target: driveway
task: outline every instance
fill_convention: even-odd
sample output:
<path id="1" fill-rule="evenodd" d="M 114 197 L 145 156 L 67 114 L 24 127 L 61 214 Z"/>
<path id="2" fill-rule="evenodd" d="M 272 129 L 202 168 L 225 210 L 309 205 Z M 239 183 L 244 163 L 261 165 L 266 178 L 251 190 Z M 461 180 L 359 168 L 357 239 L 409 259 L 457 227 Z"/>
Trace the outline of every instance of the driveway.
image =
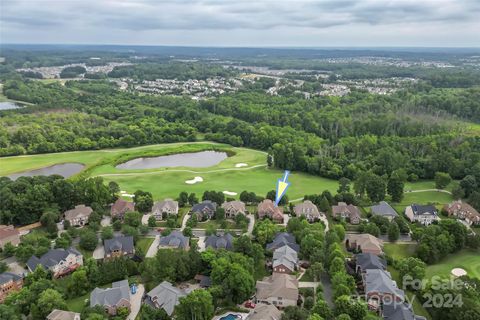
<path id="1" fill-rule="evenodd" d="M 206 237 L 204 236 L 200 236 L 198 239 L 198 244 L 197 242 L 198 247 L 198 251 L 201 252 L 205 251 L 206 247 L 205 249 L 205 243 Z"/>
<path id="2" fill-rule="evenodd" d="M 323 214 L 320 215 L 320 219 L 325 225 L 325 233 L 327 233 L 329 229 L 329 223 L 327 217 Z"/>
<path id="3" fill-rule="evenodd" d="M 94 259 L 99 260 L 104 258 L 105 252 L 103 244 L 99 244 L 95 249 L 92 256 L 93 256 Z"/>
<path id="4" fill-rule="evenodd" d="M 130 294 L 131 299 L 131 312 L 127 318 L 127 320 L 135 320 L 140 310 L 142 304 L 142 300 L 144 293 L 145 289 L 143 284 L 138 284 L 137 291 L 135 294 Z"/>
<path id="5" fill-rule="evenodd" d="M 283 214 L 284 218 L 284 220 L 283 225 L 286 226 L 287 226 L 288 222 L 290 218 L 289 214 Z"/>
<path id="6" fill-rule="evenodd" d="M 142 221 L 141 219 L 142 225 L 148 225 L 148 221 L 149 217 L 153 214 L 144 214 L 142 217 Z"/>
<path id="7" fill-rule="evenodd" d="M 180 231 L 183 231 L 185 229 L 188 219 L 192 216 L 189 214 L 185 214 L 184 218 L 183 216 L 182 225 Z"/>
<path id="8" fill-rule="evenodd" d="M 246 234 L 248 235 L 252 235 L 253 229 L 254 229 L 255 221 L 255 216 L 254 214 L 250 214 L 249 217 L 249 222 Z"/>
<path id="9" fill-rule="evenodd" d="M 111 224 L 111 217 L 109 216 L 104 216 L 101 221 L 101 226 L 103 227 L 110 226 Z"/>
<path id="10" fill-rule="evenodd" d="M 27 273 L 28 271 L 19 263 L 15 257 L 10 257 L 0 261 L 3 262 L 8 266 L 8 271 L 18 275 L 22 275 Z"/>
<path id="11" fill-rule="evenodd" d="M 159 244 L 160 236 L 161 235 L 156 235 L 154 240 L 148 250 L 145 256 L 145 257 L 150 258 L 155 257 L 156 253 L 157 253 Z"/>

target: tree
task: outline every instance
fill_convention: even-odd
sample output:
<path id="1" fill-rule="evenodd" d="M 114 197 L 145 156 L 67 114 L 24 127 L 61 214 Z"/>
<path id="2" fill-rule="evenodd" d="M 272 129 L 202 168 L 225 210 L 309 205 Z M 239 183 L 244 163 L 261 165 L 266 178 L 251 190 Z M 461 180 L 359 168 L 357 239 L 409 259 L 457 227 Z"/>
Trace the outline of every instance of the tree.
<path id="1" fill-rule="evenodd" d="M 152 228 L 156 227 L 156 220 L 155 216 L 151 215 L 153 216 L 150 216 L 148 219 L 148 226 Z"/>
<path id="2" fill-rule="evenodd" d="M 205 290 L 195 290 L 188 295 L 184 297 L 180 298 L 180 302 L 175 308 L 176 319 L 181 320 L 189 320 L 193 319 L 198 320 L 209 320 L 213 317 L 214 313 L 214 308 L 212 298 L 212 296 L 209 291 Z"/>
<path id="3" fill-rule="evenodd" d="M 32 309 L 32 314 L 35 319 L 43 320 L 53 309 L 67 310 L 67 306 L 65 301 L 62 296 L 59 292 L 53 289 L 47 289 L 40 294 L 35 304 L 36 307 L 34 312 Z"/>
<path id="4" fill-rule="evenodd" d="M 20 315 L 18 315 L 14 307 L 12 306 L 8 306 L 4 304 L 0 304 L 0 319 L 17 320 L 21 320 Z"/>
<path id="5" fill-rule="evenodd" d="M 166 320 L 170 319 L 170 318 L 163 309 L 152 308 L 152 307 L 147 304 L 142 304 L 139 316 L 139 320 Z"/>
<path id="6" fill-rule="evenodd" d="M 434 177 L 435 183 L 437 189 L 444 189 L 452 180 L 451 176 L 447 173 L 443 172 L 436 172 Z"/>
<path id="7" fill-rule="evenodd" d="M 57 226 L 56 221 L 58 218 L 58 214 L 51 210 L 47 211 L 48 212 L 43 213 L 40 219 L 40 223 L 41 223 L 43 227 L 45 227 L 48 233 L 52 235 L 56 235 L 58 230 Z"/>
<path id="8" fill-rule="evenodd" d="M 90 290 L 90 284 L 88 280 L 87 273 L 86 269 L 82 267 L 82 268 L 77 269 L 71 276 L 68 280 L 67 291 L 70 296 L 73 297 L 82 295 L 86 293 L 89 288 Z"/>
<path id="9" fill-rule="evenodd" d="M 15 255 L 16 248 L 15 246 L 10 243 L 12 242 L 8 242 L 4 245 L 3 252 L 3 256 L 8 258 L 9 257 L 13 257 L 11 256 Z"/>
<path id="10" fill-rule="evenodd" d="M 66 249 L 70 247 L 71 245 L 72 240 L 71 236 L 67 233 L 63 232 L 55 241 L 55 248 L 61 248 Z"/>
<path id="11" fill-rule="evenodd" d="M 332 319 L 333 317 L 333 312 L 330 308 L 327 302 L 319 298 L 312 309 L 312 313 L 317 314 L 324 318 L 325 319 Z"/>
<path id="12" fill-rule="evenodd" d="M 263 246 L 268 243 L 272 241 L 277 231 L 277 229 L 275 225 L 271 220 L 267 219 L 265 219 L 255 224 L 254 231 L 253 229 L 253 234 L 256 238 L 257 241 Z"/>
<path id="13" fill-rule="evenodd" d="M 190 195 L 188 197 L 188 202 L 190 206 L 192 206 L 198 203 L 198 199 L 195 194 L 196 193 L 190 193 Z"/>
<path id="14" fill-rule="evenodd" d="M 110 181 L 108 184 L 108 189 L 110 193 L 112 200 L 113 203 L 118 197 L 117 195 L 120 191 L 120 188 L 118 184 L 114 181 Z"/>
<path id="15" fill-rule="evenodd" d="M 146 192 L 139 190 L 138 190 L 134 193 L 134 197 L 135 207 L 140 213 L 146 213 L 151 211 L 153 204 L 153 198 L 151 193 L 150 192 Z"/>
<path id="16" fill-rule="evenodd" d="M 351 180 L 347 178 L 343 177 L 339 179 L 339 187 L 337 191 L 337 192 L 341 194 L 342 193 L 349 193 L 350 191 L 350 186 Z"/>
<path id="17" fill-rule="evenodd" d="M 184 206 L 188 204 L 188 193 L 183 191 L 183 192 L 180 193 L 178 199 L 178 203 L 179 207 L 186 207 Z"/>
<path id="18" fill-rule="evenodd" d="M 368 182 L 366 188 L 367 194 L 371 201 L 376 203 L 385 199 L 386 187 L 385 182 L 382 177 L 379 176 L 372 173 L 368 179 Z"/>
<path id="19" fill-rule="evenodd" d="M 308 320 L 324 320 L 324 318 L 323 318 L 319 315 L 315 313 L 311 314 L 308 318 Z"/>
<path id="20" fill-rule="evenodd" d="M 284 311 L 281 318 L 283 320 L 307 320 L 309 313 L 306 309 L 298 307 L 299 306 L 287 306 L 284 310 Z"/>
<path id="21" fill-rule="evenodd" d="M 124 223 L 128 225 L 136 228 L 140 226 L 142 217 L 140 213 L 135 211 L 128 211 L 130 212 L 126 212 L 124 218 Z"/>
<path id="22" fill-rule="evenodd" d="M 337 319 L 340 318 L 340 315 L 345 314 L 349 316 L 353 320 L 362 320 L 366 316 L 368 311 L 367 305 L 363 302 L 352 300 L 349 296 L 345 295 L 338 297 L 335 301 L 335 314 L 337 315 Z"/>
<path id="23" fill-rule="evenodd" d="M 401 178 L 396 175 L 392 175 L 389 179 L 387 185 L 387 189 L 388 193 L 391 197 L 393 202 L 399 202 L 403 199 L 404 193 L 404 182 Z"/>
<path id="24" fill-rule="evenodd" d="M 244 301 L 250 297 L 255 285 L 255 282 L 252 274 L 248 271 L 239 263 L 230 261 L 223 257 L 216 260 L 212 261 L 212 270 L 211 274 L 212 284 L 221 286 L 223 292 L 223 296 L 228 302 L 232 302 L 237 304 Z"/>
<path id="25" fill-rule="evenodd" d="M 329 211 L 330 207 L 330 204 L 327 198 L 323 196 L 322 196 L 320 201 L 318 207 L 320 210 L 320 211 L 325 212 L 325 213 Z"/>
<path id="26" fill-rule="evenodd" d="M 98 239 L 96 233 L 88 229 L 85 229 L 80 236 L 80 240 L 79 244 L 82 249 L 90 251 L 96 250 L 95 249 L 98 243 Z"/>
<path id="27" fill-rule="evenodd" d="M 478 187 L 478 183 L 474 175 L 467 175 L 460 181 L 460 185 L 464 191 L 466 197 L 469 197 L 471 193 L 477 189 Z"/>
<path id="28" fill-rule="evenodd" d="M 410 287 L 408 284 L 418 280 L 420 281 L 425 278 L 426 270 L 426 264 L 421 260 L 417 258 L 413 257 L 407 257 L 409 258 L 404 258 L 397 262 L 396 268 L 398 269 L 401 278 L 404 286 Z M 416 288 L 411 288 L 414 289 Z"/>
<path id="29" fill-rule="evenodd" d="M 113 228 L 109 226 L 107 226 L 102 229 L 102 233 L 101 234 L 102 240 L 112 239 L 114 236 Z"/>
<path id="30" fill-rule="evenodd" d="M 398 240 L 400 236 L 400 230 L 398 225 L 396 222 L 392 221 L 389 225 L 388 228 L 388 232 L 387 230 L 389 240 L 393 242 L 394 241 Z"/>

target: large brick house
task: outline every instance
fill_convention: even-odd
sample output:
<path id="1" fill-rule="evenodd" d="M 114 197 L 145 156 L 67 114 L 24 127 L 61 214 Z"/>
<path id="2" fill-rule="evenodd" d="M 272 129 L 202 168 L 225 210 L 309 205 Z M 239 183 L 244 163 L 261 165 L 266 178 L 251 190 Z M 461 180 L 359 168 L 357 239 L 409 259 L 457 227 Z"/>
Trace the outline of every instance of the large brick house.
<path id="1" fill-rule="evenodd" d="M 271 219 L 276 223 L 283 223 L 284 221 L 283 211 L 281 207 L 275 206 L 275 205 L 272 200 L 268 199 L 266 199 L 259 203 L 257 208 L 258 216 L 261 219 L 265 219 L 263 218 L 267 217 Z"/>
<path id="2" fill-rule="evenodd" d="M 135 253 L 134 241 L 132 236 L 121 236 L 110 239 L 104 240 L 104 260 L 114 259 L 120 257 L 132 257 Z"/>
<path id="3" fill-rule="evenodd" d="M 124 216 L 126 212 L 130 212 L 135 210 L 135 206 L 133 202 L 131 202 L 118 198 L 112 206 L 111 209 L 111 217 L 114 218 L 118 218 L 123 220 Z"/>
<path id="4" fill-rule="evenodd" d="M 361 217 L 359 208 L 355 206 L 350 204 L 348 205 L 344 202 L 340 202 L 336 205 L 332 206 L 332 214 L 334 218 L 339 219 L 343 218 L 350 222 L 352 224 L 358 224 L 360 223 Z"/>
<path id="5" fill-rule="evenodd" d="M 241 201 L 236 200 L 234 201 L 224 202 L 221 207 L 224 209 L 226 218 L 230 218 L 232 219 L 236 217 L 239 214 L 245 215 L 246 214 L 246 210 L 245 203 Z"/>
<path id="6" fill-rule="evenodd" d="M 477 210 L 467 203 L 463 202 L 462 200 L 458 200 L 444 206 L 444 211 L 447 212 L 448 216 L 453 216 L 465 221 L 468 225 L 480 225 L 480 214 Z"/>
<path id="7" fill-rule="evenodd" d="M 3 272 L 5 273 L 0 274 L 0 304 L 4 302 L 5 298 L 11 293 L 17 291 L 18 291 L 22 288 L 23 284 L 23 277 L 19 275 L 13 273 L 7 272 Z"/>
<path id="8" fill-rule="evenodd" d="M 112 316 L 117 314 L 118 309 L 121 307 L 127 308 L 129 311 L 131 307 L 130 292 L 128 280 L 123 280 L 116 282 L 112 283 L 112 288 L 96 288 L 91 292 L 90 299 L 90 307 L 94 307 L 98 305 L 103 306 L 108 314 Z"/>
<path id="9" fill-rule="evenodd" d="M 418 222 L 424 225 L 429 225 L 435 221 L 439 221 L 438 212 L 435 206 L 431 205 L 423 205 L 413 204 L 407 207 L 404 213 L 411 222 Z"/>

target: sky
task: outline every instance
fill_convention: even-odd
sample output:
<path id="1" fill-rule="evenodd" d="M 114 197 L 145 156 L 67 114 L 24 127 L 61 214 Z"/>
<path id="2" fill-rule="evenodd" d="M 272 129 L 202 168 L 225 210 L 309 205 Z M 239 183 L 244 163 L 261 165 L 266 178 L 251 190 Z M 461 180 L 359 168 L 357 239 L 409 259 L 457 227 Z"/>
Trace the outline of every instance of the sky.
<path id="1" fill-rule="evenodd" d="M 59 44 L 106 44 L 206 46 L 265 47 L 480 47 L 480 0 L 285 0 L 205 0 L 201 1 L 187 0 L 0 0 L 0 43 Z"/>

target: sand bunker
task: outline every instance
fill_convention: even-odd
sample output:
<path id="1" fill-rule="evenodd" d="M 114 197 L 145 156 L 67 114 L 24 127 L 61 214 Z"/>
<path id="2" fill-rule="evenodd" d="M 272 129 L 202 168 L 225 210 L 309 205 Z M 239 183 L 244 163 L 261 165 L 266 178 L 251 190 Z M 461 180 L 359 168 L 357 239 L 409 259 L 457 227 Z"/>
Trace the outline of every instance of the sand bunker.
<path id="1" fill-rule="evenodd" d="M 467 273 L 464 269 L 460 268 L 453 268 L 451 272 L 454 277 L 461 277 L 467 275 Z"/>
<path id="2" fill-rule="evenodd" d="M 120 191 L 120 195 L 124 197 L 128 197 L 133 198 L 134 196 L 133 194 L 129 194 L 125 191 Z"/>
<path id="3" fill-rule="evenodd" d="M 234 166 L 237 168 L 244 167 L 248 166 L 248 164 L 244 163 L 238 163 Z"/>
<path id="4" fill-rule="evenodd" d="M 185 183 L 188 184 L 194 184 L 198 182 L 203 182 L 203 178 L 198 176 L 195 176 L 197 177 L 193 177 L 195 178 L 191 180 L 186 180 Z"/>
<path id="5" fill-rule="evenodd" d="M 223 192 L 223 193 L 230 196 L 234 196 L 238 194 L 236 192 L 224 191 Z"/>

